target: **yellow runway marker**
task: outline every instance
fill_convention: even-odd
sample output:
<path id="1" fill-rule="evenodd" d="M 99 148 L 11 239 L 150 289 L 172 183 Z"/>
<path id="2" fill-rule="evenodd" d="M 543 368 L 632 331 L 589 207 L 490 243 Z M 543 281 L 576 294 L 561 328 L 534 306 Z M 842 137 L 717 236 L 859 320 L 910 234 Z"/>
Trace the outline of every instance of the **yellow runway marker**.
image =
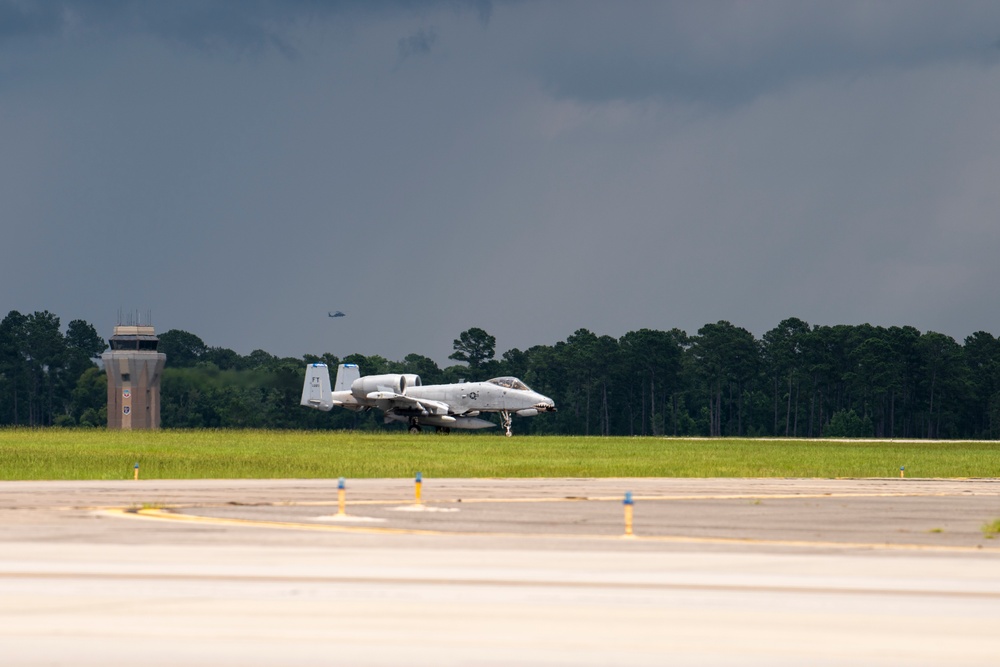
<path id="1" fill-rule="evenodd" d="M 624 537 L 629 538 L 634 538 L 633 529 L 633 509 L 634 503 L 631 491 L 627 492 L 626 493 L 624 501 L 625 521 L 625 532 Z"/>
<path id="2" fill-rule="evenodd" d="M 342 517 L 346 516 L 345 507 L 345 479 L 341 477 L 338 484 L 338 517 Z"/>

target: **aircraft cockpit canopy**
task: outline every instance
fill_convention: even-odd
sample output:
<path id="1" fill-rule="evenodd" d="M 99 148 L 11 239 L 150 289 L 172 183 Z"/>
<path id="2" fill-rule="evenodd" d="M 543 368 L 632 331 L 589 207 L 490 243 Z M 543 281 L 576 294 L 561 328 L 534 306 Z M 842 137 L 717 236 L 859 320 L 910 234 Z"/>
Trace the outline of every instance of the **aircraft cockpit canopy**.
<path id="1" fill-rule="evenodd" d="M 516 377 L 508 376 L 490 379 L 488 382 L 505 388 L 526 391 L 530 391 L 528 386 Z"/>

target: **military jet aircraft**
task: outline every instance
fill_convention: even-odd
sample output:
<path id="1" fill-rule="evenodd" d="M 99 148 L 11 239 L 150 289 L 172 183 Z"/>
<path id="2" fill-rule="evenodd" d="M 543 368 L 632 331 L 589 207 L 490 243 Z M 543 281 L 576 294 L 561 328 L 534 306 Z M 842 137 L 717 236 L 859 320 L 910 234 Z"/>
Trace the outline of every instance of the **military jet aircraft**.
<path id="1" fill-rule="evenodd" d="M 328 311 L 328 316 L 332 318 L 345 317 L 345 313 L 338 311 L 332 312 L 334 311 L 330 311 L 329 313 Z"/>
<path id="2" fill-rule="evenodd" d="M 331 390 L 329 370 L 326 364 L 314 363 L 307 366 L 300 405 L 329 412 L 335 406 L 357 411 L 377 408 L 383 411 L 385 422 L 407 422 L 410 433 L 419 433 L 423 426 L 433 426 L 440 431 L 449 432 L 451 428 L 476 429 L 495 427 L 495 423 L 478 417 L 484 413 L 499 412 L 507 437 L 511 436 L 513 416 L 534 416 L 541 412 L 555 412 L 556 408 L 552 399 L 533 391 L 515 377 L 498 377 L 485 382 L 465 382 L 454 384 L 422 385 L 419 376 L 411 374 L 393 374 L 361 376 L 357 364 L 341 364 L 338 368 L 335 387 Z"/>

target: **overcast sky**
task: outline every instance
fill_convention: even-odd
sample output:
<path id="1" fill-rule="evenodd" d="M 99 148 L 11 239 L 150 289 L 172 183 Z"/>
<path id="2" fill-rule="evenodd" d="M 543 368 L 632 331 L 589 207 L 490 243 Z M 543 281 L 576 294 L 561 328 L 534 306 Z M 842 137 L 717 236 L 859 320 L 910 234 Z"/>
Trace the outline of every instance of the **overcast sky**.
<path id="1" fill-rule="evenodd" d="M 379 354 L 395 361 L 414 351 L 447 366 L 453 339 L 470 327 L 481 327 L 497 338 L 497 351 L 556 343 L 581 328 L 616 337 L 641 328 L 686 330 L 724 319 L 759 335 L 791 316 L 816 324 L 910 325 L 962 338 L 980 329 L 1000 335 L 1000 3 L 927 1 L 557 2 L 86 1 L 0 1 L 0 310 L 50 310 L 64 320 L 86 319 L 108 338 L 121 310 L 151 312 L 156 330 L 182 329 L 237 352 Z"/>

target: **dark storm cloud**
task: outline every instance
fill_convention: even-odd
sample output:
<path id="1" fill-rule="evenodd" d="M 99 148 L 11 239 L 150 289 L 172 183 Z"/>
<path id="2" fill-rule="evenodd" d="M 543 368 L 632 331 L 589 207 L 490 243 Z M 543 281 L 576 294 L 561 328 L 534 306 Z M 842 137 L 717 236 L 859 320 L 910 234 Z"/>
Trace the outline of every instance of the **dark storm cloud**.
<path id="1" fill-rule="evenodd" d="M 35 4 L 7 1 L 0 4 L 0 42 L 15 37 L 28 37 L 53 33 L 59 30 L 64 23 L 61 7 L 55 3 L 43 3 Z"/>
<path id="2" fill-rule="evenodd" d="M 687 330 L 724 318 L 759 335 L 792 314 L 815 324 L 907 324 L 962 336 L 979 329 L 1000 333 L 1000 316 L 990 307 L 1000 271 L 992 255 L 1000 240 L 994 212 L 1000 207 L 999 67 L 1000 5 L 964 3 L 646 2 L 281 2 L 265 0 L 0 2 L 0 286 L 0 306 L 88 320 L 105 333 L 120 308 L 152 310 L 158 328 L 181 328 L 239 352 L 379 354 L 395 360 L 416 351 L 446 364 L 452 339 L 473 325 L 497 337 L 498 350 L 557 342 L 581 327 L 612 336 L 641 328 Z M 335 322 L 326 315 L 337 308 L 350 314 Z M 42 260 L 59 271 L 38 272 Z"/>
<path id="3" fill-rule="evenodd" d="M 276 51 L 290 57 L 297 55 L 297 47 L 287 33 L 294 24 L 337 16 L 372 15 L 425 12 L 444 7 L 459 11 L 473 11 L 484 25 L 488 23 L 492 12 L 492 2 L 488 0 L 391 0 L 387 2 L 368 2 L 361 0 L 172 0 L 163 3 L 144 0 L 89 0 L 59 1 L 1 0 L 0 5 L 0 42 L 16 38 L 53 37 L 89 33 L 99 36 L 134 33 L 144 33 L 209 52 L 230 49 L 252 52 Z M 433 30 L 400 39 L 400 51 L 406 50 L 406 55 L 428 49 L 435 39 Z"/>
<path id="4" fill-rule="evenodd" d="M 128 33 L 145 33 L 207 49 L 221 46 L 255 49 L 274 47 L 287 52 L 290 48 L 279 33 L 280 24 L 317 10 L 317 3 L 291 1 L 282 3 L 221 1 L 215 2 L 199 2 L 195 0 L 177 0 L 170 2 L 147 2 L 140 0 L 83 0 L 56 2 L 25 2 L 14 0 L 0 4 L 0 37 L 7 39 L 21 37 L 64 37 L 89 34 L 98 37 Z"/>
<path id="5" fill-rule="evenodd" d="M 1000 59 L 996 45 L 1000 30 L 1000 5 L 990 2 L 951 4 L 936 2 L 801 2 L 797 0 L 774 0 L 759 2 L 640 3 L 632 6 L 627 30 L 614 18 L 619 5 L 585 5 L 586 11 L 565 11 L 562 28 L 549 43 L 536 45 L 531 66 L 538 71 L 547 89 L 558 97 L 588 102 L 654 100 L 728 106 L 741 103 L 806 82 L 838 77 L 848 79 L 888 68 L 904 70 L 941 62 L 958 61 L 991 64 Z"/>

